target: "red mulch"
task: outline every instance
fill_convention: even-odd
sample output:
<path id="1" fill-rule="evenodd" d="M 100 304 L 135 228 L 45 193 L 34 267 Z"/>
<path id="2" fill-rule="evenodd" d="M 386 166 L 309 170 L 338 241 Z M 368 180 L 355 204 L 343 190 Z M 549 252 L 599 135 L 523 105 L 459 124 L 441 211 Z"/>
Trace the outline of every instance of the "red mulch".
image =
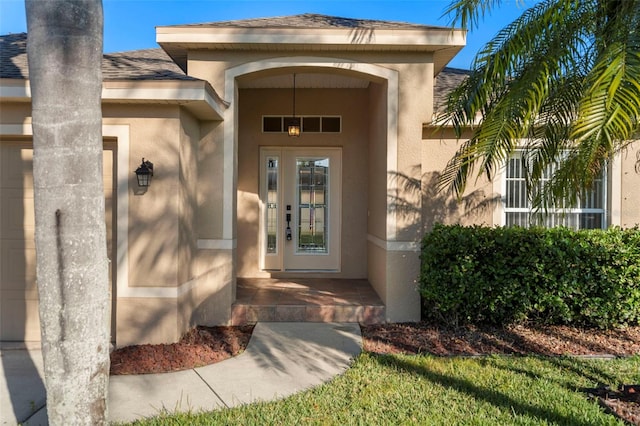
<path id="1" fill-rule="evenodd" d="M 586 330 L 573 327 L 562 326 L 528 327 L 520 325 L 503 328 L 480 328 L 471 326 L 452 328 L 441 327 L 424 323 L 397 323 L 366 326 L 362 326 L 365 351 L 380 353 L 405 353 L 409 354 L 426 353 L 443 356 L 465 355 L 508 354 L 536 354 L 548 356 L 559 355 L 602 355 L 625 356 L 640 354 L 640 327 L 634 327 L 618 330 Z"/>
<path id="2" fill-rule="evenodd" d="M 495 354 L 535 354 L 549 356 L 565 355 L 596 356 L 630 356 L 640 354 L 640 327 L 632 327 L 622 330 L 587 330 L 564 326 L 530 327 L 520 325 L 506 328 L 492 328 L 466 327 L 448 328 L 425 323 L 394 323 L 388 324 L 362 326 L 363 346 L 365 351 L 382 354 L 399 353 L 411 354 L 426 353 L 441 356 L 461 356 Z M 111 353 L 111 374 L 141 374 L 174 371 L 198 367 L 221 361 L 241 353 L 245 349 L 253 330 L 253 326 L 228 327 L 205 327 L 199 326 L 189 331 L 178 343 L 172 344 L 130 346 L 117 349 Z M 615 397 L 615 390 L 603 395 L 590 393 L 599 399 L 600 403 L 614 414 L 632 424 L 640 425 L 640 405 L 635 394 L 628 398 Z"/>
<path id="3" fill-rule="evenodd" d="M 171 344 L 143 345 L 122 347 L 111 352 L 111 375 L 143 374 L 176 371 L 199 367 L 225 360 L 242 352 L 246 347 L 253 331 L 253 326 L 228 327 L 207 327 L 199 326 L 186 333 L 178 343 Z"/>

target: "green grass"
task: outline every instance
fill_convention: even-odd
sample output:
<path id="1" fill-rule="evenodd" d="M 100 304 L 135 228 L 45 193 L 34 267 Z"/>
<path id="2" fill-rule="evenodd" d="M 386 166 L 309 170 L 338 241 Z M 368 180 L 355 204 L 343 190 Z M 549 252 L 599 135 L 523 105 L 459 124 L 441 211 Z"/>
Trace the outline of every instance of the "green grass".
<path id="1" fill-rule="evenodd" d="M 605 413 L 597 402 L 587 399 L 580 389 L 605 384 L 617 387 L 620 383 L 640 383 L 640 357 L 606 360 L 545 357 L 520 357 L 498 356 L 475 358 L 445 358 L 430 356 L 375 355 L 363 352 L 346 373 L 327 384 L 279 401 L 253 404 L 236 408 L 197 414 L 164 414 L 135 424 L 148 425 L 396 425 L 410 424 L 437 425 L 623 425 L 613 416 Z"/>

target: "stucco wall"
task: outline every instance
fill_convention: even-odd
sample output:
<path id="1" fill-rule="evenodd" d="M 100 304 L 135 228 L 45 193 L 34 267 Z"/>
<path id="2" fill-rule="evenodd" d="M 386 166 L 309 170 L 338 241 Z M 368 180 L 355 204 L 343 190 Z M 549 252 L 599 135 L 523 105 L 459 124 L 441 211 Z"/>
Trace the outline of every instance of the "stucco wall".
<path id="1" fill-rule="evenodd" d="M 178 327 L 178 305 L 175 299 L 144 297 L 136 297 L 134 298 L 119 298 L 116 311 L 118 327 L 116 337 L 116 346 L 120 347 L 137 344 L 155 344 L 176 342 L 185 330 Z"/>
<path id="2" fill-rule="evenodd" d="M 387 101 L 387 83 L 371 83 L 369 90 L 369 114 L 370 140 L 368 153 L 369 161 L 368 177 L 369 181 L 368 235 L 382 240 L 386 240 L 387 226 L 387 184 L 388 180 L 387 171 Z M 367 246 L 368 266 L 368 280 L 386 305 L 388 297 L 386 286 L 386 251 L 369 241 Z"/>
<path id="3" fill-rule="evenodd" d="M 415 65 L 421 67 L 433 60 L 433 54 L 426 52 L 393 51 L 375 52 L 353 52 L 338 50 L 334 51 L 328 50 L 323 51 L 291 50 L 280 52 L 276 50 L 266 51 L 252 51 L 248 49 L 240 51 L 222 50 L 207 50 L 203 49 L 189 51 L 187 65 L 188 75 L 209 81 L 216 91 L 222 95 L 225 84 L 225 70 L 248 62 L 282 58 L 325 58 L 338 59 L 339 63 L 343 65 L 339 71 L 349 73 L 349 63 L 378 64 L 390 69 L 399 69 L 405 66 L 411 66 Z M 424 76 L 424 72 L 419 71 L 418 75 Z M 228 98 L 224 94 L 222 98 Z"/>
<path id="4" fill-rule="evenodd" d="M 494 212 L 500 202 L 499 195 L 494 190 L 494 185 L 483 178 L 477 180 L 473 174 L 468 181 L 467 188 L 461 200 L 446 191 L 439 192 L 437 186 L 441 173 L 448 162 L 454 155 L 460 144 L 450 131 L 445 132 L 437 131 L 433 128 L 425 127 L 423 134 L 424 139 L 422 143 L 422 211 L 424 230 L 429 231 L 435 223 L 473 225 L 494 225 Z"/>
<path id="5" fill-rule="evenodd" d="M 200 139 L 198 147 L 197 166 L 197 219 L 198 239 L 222 239 L 223 223 L 222 219 L 223 213 L 223 199 L 222 188 L 224 164 L 223 132 L 225 127 L 221 121 L 202 123 L 200 129 Z"/>
<path id="6" fill-rule="evenodd" d="M 178 107 L 150 107 L 138 108 L 131 106 L 104 106 L 103 111 L 103 124 L 121 124 L 129 126 L 130 149 L 129 155 L 130 187 L 129 206 L 129 287 L 174 287 L 179 285 L 178 270 L 179 236 L 179 223 L 180 164 L 179 149 L 181 138 L 180 111 Z M 150 186 L 147 190 L 138 188 L 133 171 L 139 166 L 142 158 L 151 161 L 154 165 L 154 175 Z"/>
<path id="7" fill-rule="evenodd" d="M 387 217 L 387 199 L 388 193 L 387 189 L 388 175 L 386 171 L 387 165 L 387 84 L 371 83 L 369 90 L 369 129 L 370 139 L 368 152 L 369 162 L 368 178 L 369 187 L 368 233 L 380 239 L 386 239 Z"/>
<path id="8" fill-rule="evenodd" d="M 640 140 L 627 147 L 629 148 L 620 155 L 621 191 L 620 199 L 621 203 L 620 210 L 620 225 L 624 228 L 631 228 L 635 226 L 640 226 Z"/>
<path id="9" fill-rule="evenodd" d="M 398 133 L 397 176 L 391 174 L 390 178 L 396 178 L 391 182 L 397 192 L 393 193 L 398 206 L 393 206 L 396 212 L 396 226 L 397 230 L 396 239 L 400 241 L 419 241 L 422 234 L 421 200 L 420 191 L 413 183 L 419 183 L 422 174 L 421 153 L 422 127 L 431 117 L 433 98 L 433 65 L 428 63 L 406 63 L 397 65 L 399 72 Z"/>
<path id="10" fill-rule="evenodd" d="M 178 280 L 182 284 L 194 278 L 194 259 L 197 248 L 197 223 L 196 219 L 197 207 L 198 164 L 197 160 L 198 148 L 200 137 L 199 122 L 190 114 L 182 109 L 180 119 L 181 127 L 180 131 L 179 168 L 180 191 L 179 196 L 179 217 L 178 221 L 179 231 Z"/>

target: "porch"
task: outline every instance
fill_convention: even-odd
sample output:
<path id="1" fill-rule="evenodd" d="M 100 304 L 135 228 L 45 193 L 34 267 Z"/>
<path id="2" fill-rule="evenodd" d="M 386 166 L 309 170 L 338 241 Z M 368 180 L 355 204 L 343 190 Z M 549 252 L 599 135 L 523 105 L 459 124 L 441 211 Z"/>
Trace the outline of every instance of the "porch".
<path id="1" fill-rule="evenodd" d="M 266 322 L 356 322 L 364 324 L 385 323 L 385 305 L 366 279 L 339 279 L 297 278 L 293 279 L 251 278 L 237 278 L 236 300 L 232 307 L 232 325 L 239 325 L 261 321 Z"/>

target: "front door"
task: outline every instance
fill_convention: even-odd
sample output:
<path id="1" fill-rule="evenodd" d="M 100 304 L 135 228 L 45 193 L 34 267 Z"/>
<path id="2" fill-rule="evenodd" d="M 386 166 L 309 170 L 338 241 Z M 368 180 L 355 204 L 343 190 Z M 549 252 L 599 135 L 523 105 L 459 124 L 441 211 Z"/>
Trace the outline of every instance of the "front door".
<path id="1" fill-rule="evenodd" d="M 341 187 L 341 148 L 261 148 L 261 180 L 260 184 L 261 212 L 261 269 L 269 271 L 296 271 L 301 272 L 324 271 L 340 271 Z"/>

